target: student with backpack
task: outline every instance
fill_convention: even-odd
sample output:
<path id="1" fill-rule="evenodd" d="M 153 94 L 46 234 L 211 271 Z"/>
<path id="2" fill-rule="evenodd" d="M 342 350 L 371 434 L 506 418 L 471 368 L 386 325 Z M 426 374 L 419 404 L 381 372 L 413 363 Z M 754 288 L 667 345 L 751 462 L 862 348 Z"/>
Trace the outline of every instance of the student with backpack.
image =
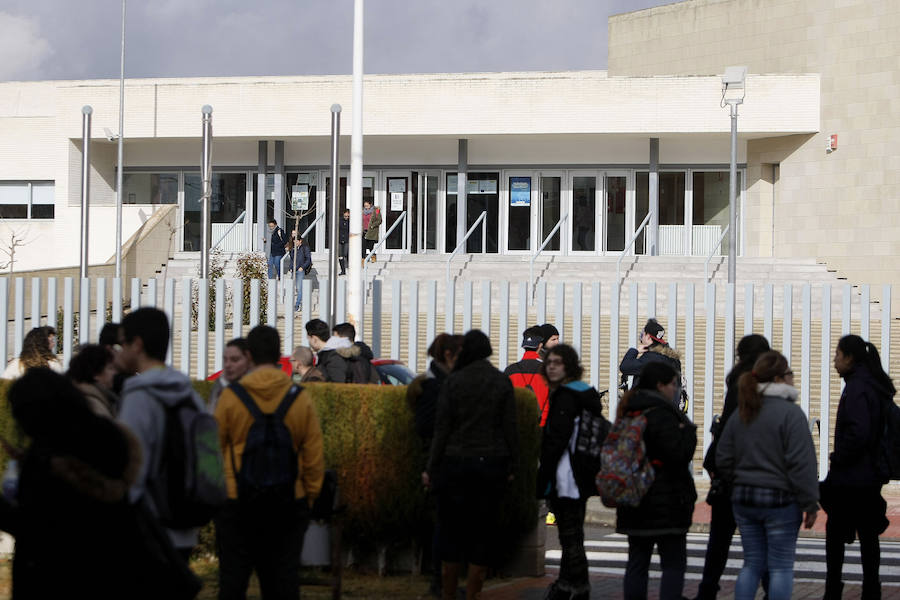
<path id="1" fill-rule="evenodd" d="M 246 336 L 252 367 L 246 375 L 223 391 L 214 414 L 220 426 L 219 438 L 224 456 L 228 499 L 216 520 L 217 548 L 219 556 L 219 600 L 244 599 L 252 571 L 256 569 L 263 598 L 299 599 L 299 567 L 304 535 L 310 520 L 311 508 L 322 487 L 324 472 L 322 433 L 311 397 L 279 368 L 280 342 L 277 330 L 268 326 L 257 326 Z"/>
<path id="2" fill-rule="evenodd" d="M 542 374 L 542 355 L 544 338 L 541 326 L 533 326 L 526 329 L 523 333 L 522 347 L 524 351 L 521 361 L 508 365 L 503 374 L 509 377 L 514 387 L 525 388 L 529 389 L 535 394 L 540 412 L 540 426 L 544 428 L 547 418 L 548 400 L 549 390 L 547 382 Z"/>
<path id="3" fill-rule="evenodd" d="M 548 418 L 543 430 L 540 460 L 537 478 L 537 496 L 548 500 L 556 519 L 557 531 L 562 552 L 558 578 L 547 591 L 545 600 L 586 600 L 591 596 L 587 560 L 584 548 L 584 528 L 585 508 L 588 497 L 597 493 L 594 481 L 598 470 L 596 462 L 591 460 L 590 452 L 584 453 L 591 440 L 579 435 L 595 419 L 598 425 L 594 441 L 594 448 L 601 446 L 609 429 L 609 422 L 602 418 L 602 401 L 598 391 L 581 381 L 583 371 L 577 352 L 571 346 L 559 344 L 548 351 L 542 366 L 542 375 L 549 382 L 550 390 Z"/>
<path id="4" fill-rule="evenodd" d="M 119 362 L 126 371 L 138 373 L 124 382 L 118 420 L 135 434 L 143 448 L 140 472 L 130 490 L 131 501 L 136 502 L 146 500 L 149 508 L 167 530 L 174 544 L 186 561 L 197 542 L 198 527 L 211 519 L 220 501 L 224 501 L 220 454 L 215 445 L 197 445 L 191 437 L 191 424 L 196 422 L 215 440 L 215 422 L 205 410 L 202 401 L 186 375 L 166 365 L 165 361 L 169 340 L 169 323 L 166 314 L 156 308 L 144 307 L 130 313 L 121 321 Z M 186 481 L 190 474 L 184 470 L 189 463 L 213 468 L 190 471 L 200 478 L 199 486 L 196 478 Z M 211 493 L 206 506 L 202 506 L 204 497 L 188 496 L 197 490 Z M 201 506 L 194 506 L 193 499 Z"/>
<path id="5" fill-rule="evenodd" d="M 640 446 L 645 449 L 644 459 L 648 464 L 652 482 L 643 494 L 629 494 L 638 504 L 630 506 L 621 501 L 616 508 L 616 531 L 628 536 L 628 560 L 624 581 L 624 598 L 628 600 L 647 599 L 648 571 L 654 545 L 659 553 L 662 573 L 659 599 L 664 600 L 681 600 L 687 562 L 686 535 L 691 524 L 694 506 L 697 496 L 689 466 L 697 444 L 696 427 L 677 407 L 677 397 L 680 380 L 679 373 L 666 362 L 654 361 L 644 366 L 637 386 L 625 394 L 617 409 L 617 421 L 611 431 L 609 438 L 617 431 L 623 419 L 629 419 L 640 431 Z"/>
<path id="6" fill-rule="evenodd" d="M 881 494 L 881 487 L 891 476 L 879 459 L 879 453 L 885 432 L 885 420 L 892 405 L 896 389 L 889 376 L 883 369 L 878 351 L 874 345 L 855 335 L 846 335 L 839 340 L 834 357 L 834 367 L 844 380 L 845 386 L 838 405 L 835 424 L 834 443 L 828 475 L 820 487 L 822 506 L 827 515 L 826 530 L 826 562 L 827 566 L 825 599 L 840 599 L 843 586 L 841 579 L 844 560 L 845 545 L 859 539 L 863 575 L 862 598 L 866 600 L 882 597 L 879 577 L 880 553 L 879 535 L 887 528 L 886 503 Z"/>

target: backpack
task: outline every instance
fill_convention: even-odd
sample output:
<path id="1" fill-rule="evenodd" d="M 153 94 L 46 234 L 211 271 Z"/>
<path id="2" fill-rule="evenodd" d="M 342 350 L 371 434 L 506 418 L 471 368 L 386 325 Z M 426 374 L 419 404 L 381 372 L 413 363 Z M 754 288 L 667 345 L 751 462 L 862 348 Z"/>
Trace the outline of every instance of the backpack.
<path id="1" fill-rule="evenodd" d="M 573 433 L 574 443 L 568 447 L 570 462 L 579 490 L 584 489 L 597 490 L 593 484 L 598 473 L 602 467 L 602 449 L 607 436 L 611 428 L 611 423 L 604 417 L 584 407 L 577 416 L 577 428 Z"/>
<path id="2" fill-rule="evenodd" d="M 157 474 L 148 488 L 159 516 L 160 523 L 169 529 L 186 529 L 201 526 L 209 522 L 224 504 L 227 497 L 223 463 L 219 442 L 217 422 L 213 416 L 197 407 L 192 393 L 171 406 L 160 401 L 165 411 L 165 431 Z"/>
<path id="3" fill-rule="evenodd" d="M 637 411 L 627 413 L 615 421 L 603 445 L 601 454 L 602 468 L 596 479 L 597 488 L 604 505 L 609 507 L 622 506 L 637 507 L 655 479 L 655 472 L 646 455 L 646 446 L 643 439 L 647 424 L 646 414 L 649 410 Z"/>
<path id="4" fill-rule="evenodd" d="M 883 417 L 883 430 L 877 451 L 876 462 L 879 471 L 885 481 L 900 479 L 900 409 L 890 396 L 884 400 Z"/>
<path id="5" fill-rule="evenodd" d="M 364 384 L 375 384 L 380 383 L 380 378 L 378 378 L 374 368 L 370 360 L 362 356 L 357 356 L 347 359 L 347 383 Z"/>
<path id="6" fill-rule="evenodd" d="M 285 415 L 302 389 L 296 384 L 291 385 L 281 402 L 274 412 L 267 414 L 263 413 L 244 387 L 236 382 L 229 386 L 245 406 L 254 420 L 249 429 L 243 451 L 241 468 L 235 469 L 238 497 L 241 502 L 292 501 L 295 497 L 295 484 L 298 474 L 297 453 L 291 433 L 284 422 Z M 233 446 L 231 452 L 232 467 L 235 465 Z"/>

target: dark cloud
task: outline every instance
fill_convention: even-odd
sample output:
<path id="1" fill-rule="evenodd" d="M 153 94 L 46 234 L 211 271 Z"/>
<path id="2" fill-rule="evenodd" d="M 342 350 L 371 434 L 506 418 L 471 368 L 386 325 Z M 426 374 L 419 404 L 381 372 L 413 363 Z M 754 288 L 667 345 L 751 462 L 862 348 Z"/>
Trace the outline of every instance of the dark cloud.
<path id="1" fill-rule="evenodd" d="M 378 73 L 604 69 L 607 61 L 607 16 L 662 4 L 668 0 L 396 0 L 369 0 L 365 8 L 365 72 Z M 164 77 L 317 74 L 349 74 L 352 69 L 353 0 L 259 0 L 251 4 L 245 0 L 160 0 L 144 2 L 131 1 L 127 8 L 126 75 L 130 77 Z M 119 0 L 43 0 L 5 0 L 0 11 L 0 28 L 6 23 L 32 23 L 19 60 L 9 61 L 0 78 L 29 80 L 53 79 L 118 78 L 121 8 Z M 10 34 L 0 29 L 0 38 Z"/>

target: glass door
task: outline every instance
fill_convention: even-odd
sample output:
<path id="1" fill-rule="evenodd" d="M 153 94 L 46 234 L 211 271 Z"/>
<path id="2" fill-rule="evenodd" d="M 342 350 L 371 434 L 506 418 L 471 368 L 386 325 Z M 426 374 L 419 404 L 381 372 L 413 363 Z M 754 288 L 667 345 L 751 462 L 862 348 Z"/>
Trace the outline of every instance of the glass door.
<path id="1" fill-rule="evenodd" d="M 414 173 L 413 177 L 418 181 L 416 199 L 417 208 L 416 213 L 416 223 L 413 250 L 420 253 L 436 253 L 440 246 L 440 233 L 442 232 L 439 220 L 441 213 L 439 206 L 440 192 L 439 188 L 441 179 L 439 171 Z M 446 218 L 455 218 L 455 214 Z"/>
<path id="2" fill-rule="evenodd" d="M 533 173 L 529 171 L 506 171 L 504 175 L 504 195 L 507 199 L 506 226 L 506 250 L 510 253 L 530 253 L 536 249 L 533 244 L 534 232 L 533 226 L 537 192 Z"/>
<path id="3" fill-rule="evenodd" d="M 311 227 L 319 213 L 317 209 L 318 189 L 318 172 L 286 172 L 286 192 L 288 197 L 285 201 L 285 207 L 287 212 L 285 229 L 290 231 L 297 229 L 300 236 L 306 232 L 304 240 L 308 247 L 312 249 L 316 249 L 317 233 L 317 227 Z"/>
<path id="4" fill-rule="evenodd" d="M 626 214 L 628 191 L 628 175 L 624 173 L 606 173 L 604 177 L 604 185 L 603 194 L 605 200 L 603 214 L 605 225 L 603 229 L 603 251 L 609 253 L 618 253 L 624 250 L 628 236 Z"/>
<path id="5" fill-rule="evenodd" d="M 549 173 L 545 172 L 540 175 L 539 190 L 540 198 L 539 209 L 540 213 L 539 222 L 539 233 L 535 250 L 539 250 L 541 246 L 556 226 L 562 217 L 562 173 Z M 544 248 L 544 252 L 556 252 L 561 251 L 562 227 L 559 228 Z"/>
<path id="6" fill-rule="evenodd" d="M 415 218 L 411 200 L 412 194 L 411 178 L 409 172 L 387 172 L 384 176 L 384 190 L 385 198 L 382 208 L 383 223 L 381 237 L 403 217 L 402 223 L 398 224 L 387 238 L 383 247 L 386 252 L 397 251 L 403 251 L 409 248 L 409 240 L 411 229 L 411 224 Z M 405 218 L 401 215 L 406 212 Z"/>
<path id="7" fill-rule="evenodd" d="M 467 231 L 484 211 L 486 216 L 481 226 L 477 228 L 469 238 L 466 244 L 466 253 L 499 253 L 499 172 L 476 172 L 467 174 L 466 217 Z M 453 176 L 453 189 L 456 189 L 457 178 Z M 451 252 L 456 245 L 455 240 L 451 247 Z"/>
<path id="8" fill-rule="evenodd" d="M 210 215 L 211 233 L 210 245 L 214 244 L 230 229 L 232 224 L 247 207 L 247 196 L 248 176 L 246 172 L 238 173 L 222 173 L 214 172 L 211 177 Z M 199 173 L 185 172 L 184 178 L 183 237 L 182 243 L 185 251 L 199 251 L 201 247 L 202 191 L 202 181 Z M 224 249 L 231 250 L 244 250 L 246 245 L 246 237 L 241 227 L 234 227 L 229 235 L 228 243 Z"/>
<path id="9" fill-rule="evenodd" d="M 685 192 L 686 174 L 682 170 L 673 172 L 660 172 L 658 185 L 659 195 L 659 230 L 658 251 L 659 255 L 682 255 L 686 246 L 685 235 Z M 637 172 L 634 228 L 639 227 L 641 222 L 647 215 L 649 203 L 649 172 Z M 647 233 L 649 222 L 635 243 L 634 250 L 636 254 L 645 254 L 650 252 Z"/>
<path id="10" fill-rule="evenodd" d="M 324 181 L 324 188 L 321 192 L 322 196 L 322 209 L 327 214 L 319 220 L 315 228 L 321 240 L 316 250 L 321 251 L 330 247 L 329 237 L 331 214 L 331 182 L 330 171 L 321 171 L 319 177 L 319 181 Z M 368 200 L 375 204 L 375 185 L 376 173 L 364 171 L 362 178 L 362 199 L 364 203 Z M 338 219 L 347 205 L 347 200 L 349 172 L 341 171 L 338 188 L 339 204 Z M 385 214 L 382 208 L 382 216 Z"/>
<path id="11" fill-rule="evenodd" d="M 596 253 L 600 246 L 599 236 L 601 211 L 598 210 L 600 189 L 596 172 L 572 172 L 569 179 L 572 196 L 572 204 L 568 221 L 565 226 L 570 235 L 571 243 L 570 252 L 577 254 L 581 253 L 590 254 Z"/>

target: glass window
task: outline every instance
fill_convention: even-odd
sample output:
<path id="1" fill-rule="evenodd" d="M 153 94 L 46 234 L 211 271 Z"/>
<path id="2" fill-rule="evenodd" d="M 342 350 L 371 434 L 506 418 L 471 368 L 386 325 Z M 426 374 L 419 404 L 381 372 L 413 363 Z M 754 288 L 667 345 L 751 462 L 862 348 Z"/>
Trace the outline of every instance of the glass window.
<path id="1" fill-rule="evenodd" d="M 712 251 L 720 236 L 729 223 L 729 191 L 730 173 L 717 170 L 716 172 L 694 172 L 692 177 L 693 191 L 693 223 L 692 254 L 699 255 L 707 255 Z M 740 170 L 737 174 L 737 193 L 739 198 L 742 182 Z M 726 235 L 720 248 L 720 252 L 728 248 L 728 235 Z"/>
<path id="2" fill-rule="evenodd" d="M 38 182 L 32 184 L 32 196 L 31 219 L 53 219 L 55 216 L 55 187 L 53 182 Z"/>
<path id="3" fill-rule="evenodd" d="M 178 173 L 129 173 L 125 172 L 123 176 L 123 204 L 147 204 L 151 205 L 170 204 L 178 204 Z"/>
<path id="4" fill-rule="evenodd" d="M 513 176 L 508 178 L 508 189 L 510 194 L 508 223 L 508 250 L 531 250 L 531 196 L 532 178 L 528 176 Z"/>
<path id="5" fill-rule="evenodd" d="M 53 219 L 55 213 L 54 182 L 40 181 L 36 182 L 18 181 L 16 182 L 0 182 L 0 218 L 9 219 Z"/>
<path id="6" fill-rule="evenodd" d="M 659 226 L 683 226 L 685 222 L 684 204 L 686 176 L 684 172 L 660 172 L 658 185 L 659 195 Z M 634 227 L 638 228 L 648 213 L 649 199 L 649 172 L 638 172 L 636 179 L 636 206 Z M 650 222 L 635 242 L 634 253 L 639 254 L 646 253 L 644 233 Z M 665 234 L 661 233 L 661 237 Z"/>
<path id="7" fill-rule="evenodd" d="M 246 198 L 246 173 L 213 173 L 211 178 L 210 217 L 214 237 L 218 230 L 215 224 L 226 224 L 225 229 L 236 219 L 245 208 Z M 199 173 L 184 173 L 184 250 L 189 251 L 198 251 L 201 245 L 201 217 L 202 181 Z M 216 243 L 216 239 L 211 239 L 210 244 Z"/>
<path id="8" fill-rule="evenodd" d="M 595 218 L 596 214 L 596 178 L 588 176 L 575 176 L 573 180 L 573 211 L 570 226 L 573 232 L 572 241 L 572 251 L 594 251 L 596 247 Z"/>
<path id="9" fill-rule="evenodd" d="M 487 227 L 486 234 L 486 252 L 491 253 L 498 253 L 499 211 L 499 192 L 498 188 L 499 174 L 495 172 L 467 174 L 466 223 L 467 229 L 471 227 L 482 213 L 486 212 L 486 218 L 482 223 Z M 447 213 L 451 218 L 447 219 L 448 227 L 448 237 L 447 241 L 448 251 L 452 252 L 456 245 L 456 233 L 455 220 L 457 197 L 456 193 L 458 180 L 456 173 L 449 173 L 447 177 L 447 201 L 448 209 Z M 466 252 L 473 253 L 483 253 L 481 226 L 469 238 L 466 244 Z M 454 225 L 452 232 L 452 241 L 449 236 L 451 232 L 449 225 L 452 220 Z"/>

